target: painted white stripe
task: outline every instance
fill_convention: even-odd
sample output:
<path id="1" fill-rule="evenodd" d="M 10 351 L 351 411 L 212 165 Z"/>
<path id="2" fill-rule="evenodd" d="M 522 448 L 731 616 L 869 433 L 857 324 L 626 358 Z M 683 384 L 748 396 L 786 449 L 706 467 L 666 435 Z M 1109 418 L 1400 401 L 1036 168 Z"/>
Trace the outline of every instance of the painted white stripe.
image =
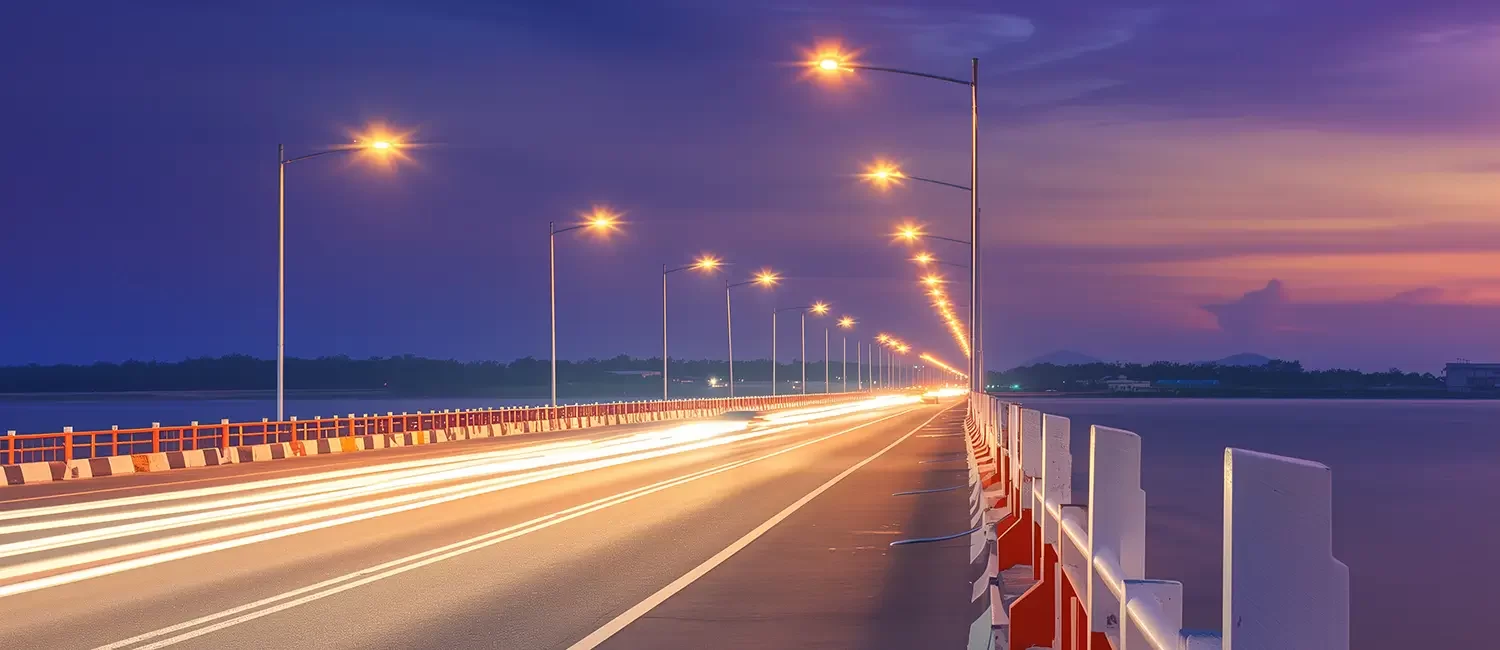
<path id="1" fill-rule="evenodd" d="M 850 467 L 805 495 L 716 554 L 571 646 L 569 650 L 591 650 L 715 568 L 757 539 L 805 505 L 856 471 L 875 460 L 909 438 L 944 412 L 940 412 L 880 450 Z"/>
<path id="2" fill-rule="evenodd" d="M 136 650 L 151 650 L 172 645 L 324 598 L 367 584 L 475 551 L 597 511 L 660 491 L 777 456 L 867 427 L 907 413 L 908 409 L 759 456 L 676 477 L 559 511 L 499 530 L 339 576 L 311 585 L 101 646 L 94 650 L 115 650 L 132 646 Z M 144 645 L 138 644 L 183 630 L 190 631 Z M 202 627 L 198 626 L 231 616 L 235 617 Z"/>

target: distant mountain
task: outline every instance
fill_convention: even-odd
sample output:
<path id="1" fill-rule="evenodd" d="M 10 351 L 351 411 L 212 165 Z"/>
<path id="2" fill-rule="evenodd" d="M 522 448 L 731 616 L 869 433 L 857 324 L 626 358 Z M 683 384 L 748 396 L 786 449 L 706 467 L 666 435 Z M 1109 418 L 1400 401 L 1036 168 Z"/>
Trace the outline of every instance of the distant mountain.
<path id="1" fill-rule="evenodd" d="M 1218 360 L 1205 362 L 1207 364 L 1213 364 L 1223 366 L 1263 366 L 1269 364 L 1273 359 L 1256 353 L 1239 353 Z"/>
<path id="2" fill-rule="evenodd" d="M 1070 350 L 1057 350 L 1023 362 L 1021 366 L 1029 366 L 1041 364 L 1049 364 L 1061 366 L 1082 365 L 1101 362 L 1101 360 L 1082 353 Z"/>

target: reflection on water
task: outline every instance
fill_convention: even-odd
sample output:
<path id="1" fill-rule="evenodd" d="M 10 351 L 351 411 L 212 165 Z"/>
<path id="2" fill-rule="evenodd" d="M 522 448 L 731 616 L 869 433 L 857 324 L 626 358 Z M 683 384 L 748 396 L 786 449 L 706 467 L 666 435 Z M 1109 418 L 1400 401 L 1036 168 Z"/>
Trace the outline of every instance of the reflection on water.
<path id="1" fill-rule="evenodd" d="M 1072 418 L 1075 500 L 1087 498 L 1088 425 L 1099 424 L 1132 430 L 1143 437 L 1143 487 L 1147 493 L 1148 576 L 1184 582 L 1187 627 L 1220 629 L 1223 448 L 1232 446 L 1315 460 L 1330 466 L 1334 473 L 1334 554 L 1351 568 L 1353 648 L 1371 650 L 1422 647 L 1472 647 L 1487 635 L 1489 588 L 1500 581 L 1500 571 L 1487 559 L 1492 542 L 1500 539 L 1500 520 L 1494 505 L 1500 498 L 1500 401 L 1100 399 L 1041 398 L 1023 400 L 1027 406 Z"/>

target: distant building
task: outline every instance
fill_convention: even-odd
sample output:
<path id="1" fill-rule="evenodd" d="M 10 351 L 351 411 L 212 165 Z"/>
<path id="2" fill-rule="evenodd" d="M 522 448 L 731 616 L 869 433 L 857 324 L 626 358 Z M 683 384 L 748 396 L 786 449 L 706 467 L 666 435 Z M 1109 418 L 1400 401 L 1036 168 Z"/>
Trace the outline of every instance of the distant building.
<path id="1" fill-rule="evenodd" d="M 1167 388 L 1209 388 L 1219 386 L 1220 382 L 1216 379 L 1164 379 L 1155 381 L 1156 387 Z"/>
<path id="2" fill-rule="evenodd" d="M 1500 389 L 1500 363 L 1475 363 L 1464 362 L 1446 364 L 1446 385 L 1449 392 L 1494 392 Z"/>
<path id="3" fill-rule="evenodd" d="M 1140 380 L 1131 380 L 1122 375 L 1117 377 L 1104 379 L 1098 382 L 1100 384 L 1104 386 L 1111 392 L 1151 392 L 1153 387 L 1150 381 Z"/>
<path id="4" fill-rule="evenodd" d="M 662 371 L 650 370 L 611 370 L 606 373 L 621 376 L 635 376 L 644 378 L 647 377 L 660 376 Z"/>

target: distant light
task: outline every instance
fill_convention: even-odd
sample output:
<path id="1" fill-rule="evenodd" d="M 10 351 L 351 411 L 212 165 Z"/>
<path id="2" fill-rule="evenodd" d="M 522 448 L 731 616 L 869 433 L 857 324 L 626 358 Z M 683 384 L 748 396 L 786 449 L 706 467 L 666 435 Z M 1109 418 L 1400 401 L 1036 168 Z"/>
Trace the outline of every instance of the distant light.
<path id="1" fill-rule="evenodd" d="M 830 71 L 840 69 L 840 64 L 838 60 L 831 58 L 826 58 L 821 61 L 818 64 L 820 68 Z"/>
<path id="2" fill-rule="evenodd" d="M 904 239 L 908 241 L 914 241 L 922 237 L 925 234 L 919 226 L 911 225 L 902 225 L 895 234 L 896 237 Z"/>
<path id="3" fill-rule="evenodd" d="M 829 311 L 829 307 L 826 303 L 818 302 L 811 306 L 811 311 L 817 314 L 825 314 Z"/>
<path id="4" fill-rule="evenodd" d="M 838 320 L 838 325 L 843 328 L 847 329 L 853 327 L 856 322 L 852 317 L 846 316 Z"/>
<path id="5" fill-rule="evenodd" d="M 776 284 L 780 279 L 779 275 L 768 269 L 764 269 L 757 274 L 754 280 L 755 283 L 764 286 L 770 286 Z"/>

